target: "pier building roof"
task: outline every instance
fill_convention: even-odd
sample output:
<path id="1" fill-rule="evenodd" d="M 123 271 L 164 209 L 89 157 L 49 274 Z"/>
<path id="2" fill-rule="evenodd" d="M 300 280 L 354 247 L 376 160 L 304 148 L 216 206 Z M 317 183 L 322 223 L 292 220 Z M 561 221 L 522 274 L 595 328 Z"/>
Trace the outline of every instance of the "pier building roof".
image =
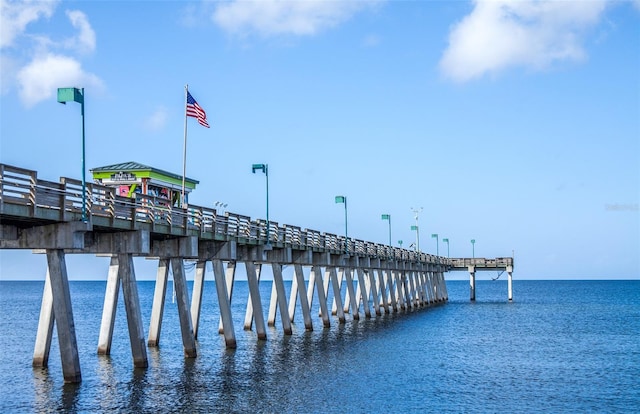
<path id="1" fill-rule="evenodd" d="M 97 167 L 90 170 L 94 179 L 98 180 L 107 181 L 111 180 L 118 181 L 126 181 L 127 178 L 135 179 L 146 178 L 163 182 L 175 185 L 180 185 L 182 181 L 182 175 L 177 174 L 133 161 Z M 192 190 L 200 181 L 191 178 L 185 177 L 185 188 Z"/>

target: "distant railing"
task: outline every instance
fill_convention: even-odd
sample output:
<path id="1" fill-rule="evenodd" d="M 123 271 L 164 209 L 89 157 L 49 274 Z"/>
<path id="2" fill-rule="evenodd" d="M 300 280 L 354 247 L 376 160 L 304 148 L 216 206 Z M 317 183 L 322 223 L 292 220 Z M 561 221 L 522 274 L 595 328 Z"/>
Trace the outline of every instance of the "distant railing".
<path id="1" fill-rule="evenodd" d="M 493 259 L 479 258 L 463 258 L 448 259 L 449 265 L 453 268 L 464 268 L 465 270 L 470 266 L 481 268 L 505 268 L 508 266 L 513 266 L 513 257 L 508 257 L 506 258 L 497 258 Z"/>
<path id="2" fill-rule="evenodd" d="M 192 205 L 185 209 L 174 207 L 164 199 L 146 195 L 136 194 L 133 198 L 119 196 L 114 188 L 94 183 L 86 183 L 86 209 L 88 220 L 94 224 L 106 222 L 109 226 L 121 228 L 123 222 L 127 228 L 135 228 L 142 223 L 150 224 L 153 231 L 173 233 L 177 228 L 185 234 L 194 235 L 209 239 L 233 239 L 244 243 L 257 244 L 271 243 L 303 250 L 327 251 L 338 254 L 343 253 L 354 256 L 450 265 L 466 265 L 467 260 L 490 260 L 486 259 L 465 259 L 463 264 L 458 264 L 459 259 L 449 259 L 381 244 L 359 240 L 290 225 L 284 225 L 271 221 L 269 225 L 269 238 L 265 219 L 252 221 L 250 217 L 228 212 L 221 215 L 214 209 Z M 82 181 L 62 177 L 58 183 L 37 179 L 37 172 L 0 163 L 0 214 L 11 215 L 11 206 L 26 207 L 29 218 L 43 218 L 64 221 L 80 220 L 82 211 Z"/>

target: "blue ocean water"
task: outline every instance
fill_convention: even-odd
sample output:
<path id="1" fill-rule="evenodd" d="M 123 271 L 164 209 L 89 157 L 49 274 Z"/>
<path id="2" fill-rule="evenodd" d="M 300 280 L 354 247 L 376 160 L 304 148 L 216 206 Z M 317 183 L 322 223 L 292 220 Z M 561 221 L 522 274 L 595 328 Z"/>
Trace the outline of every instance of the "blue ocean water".
<path id="1" fill-rule="evenodd" d="M 514 281 L 514 303 L 508 303 L 506 281 L 477 281 L 477 302 L 469 303 L 468 281 L 447 281 L 450 301 L 446 305 L 355 321 L 350 318 L 342 325 L 333 317 L 331 328 L 324 329 L 314 307 L 314 332 L 305 332 L 299 311 L 296 315 L 293 336 L 284 336 L 279 322 L 268 330 L 268 341 L 258 341 L 254 332 L 241 329 L 248 293 L 246 282 L 235 282 L 233 305 L 238 349 L 225 350 L 223 337 L 218 334 L 218 309 L 213 281 L 206 281 L 198 341 L 198 358 L 186 359 L 183 354 L 176 306 L 169 287 L 159 348 L 148 348 L 149 368 L 133 369 L 123 302 L 120 297 L 111 356 L 99 356 L 96 352 L 106 282 L 71 282 L 71 293 L 83 380 L 79 385 L 63 384 L 57 336 L 53 339 L 49 369 L 33 369 L 31 363 L 44 282 L 0 282 L 0 412 L 148 412 L 303 413 L 388 412 L 640 412 L 640 281 Z M 146 334 L 150 317 L 154 282 L 138 282 Z M 270 282 L 261 284 L 264 309 L 268 307 Z"/>

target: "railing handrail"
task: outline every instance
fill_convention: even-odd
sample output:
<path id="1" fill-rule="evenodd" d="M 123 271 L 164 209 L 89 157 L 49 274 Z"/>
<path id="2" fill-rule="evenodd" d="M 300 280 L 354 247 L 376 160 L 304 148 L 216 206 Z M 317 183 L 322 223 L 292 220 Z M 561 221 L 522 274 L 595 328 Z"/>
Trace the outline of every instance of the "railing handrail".
<path id="1" fill-rule="evenodd" d="M 85 187 L 88 218 L 97 217 L 105 217 L 115 220 L 128 220 L 134 228 L 137 223 L 149 223 L 155 226 L 164 225 L 186 231 L 192 230 L 203 236 L 209 235 L 214 238 L 216 234 L 226 237 L 248 239 L 258 243 L 267 241 L 266 228 L 266 220 L 261 219 L 253 220 L 249 216 L 228 212 L 220 214 L 213 208 L 191 205 L 186 208 L 176 208 L 166 199 L 149 195 L 137 194 L 131 198 L 117 195 L 114 188 L 96 183 L 87 183 Z M 80 213 L 82 209 L 82 181 L 64 177 L 57 182 L 42 180 L 37 178 L 37 172 L 5 164 L 0 164 L 0 204 L 23 204 L 56 210 L 67 213 Z M 342 236 L 270 221 L 269 234 L 269 241 L 286 245 L 293 245 L 311 249 L 321 249 L 338 252 L 346 252 L 350 255 L 447 264 L 444 258 L 387 245 Z M 64 214 L 60 217 L 74 217 Z"/>

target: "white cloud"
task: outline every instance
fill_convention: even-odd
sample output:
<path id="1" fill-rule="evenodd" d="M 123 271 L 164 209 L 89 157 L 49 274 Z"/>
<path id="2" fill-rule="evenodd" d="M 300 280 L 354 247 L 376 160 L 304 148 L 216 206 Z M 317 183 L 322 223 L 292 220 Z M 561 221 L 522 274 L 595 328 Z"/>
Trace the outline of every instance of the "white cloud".
<path id="1" fill-rule="evenodd" d="M 58 87 L 72 86 L 89 88 L 100 91 L 104 88 L 103 82 L 95 75 L 84 70 L 80 60 L 74 55 L 94 52 L 96 47 L 96 36 L 85 14 L 81 11 L 73 10 L 66 12 L 69 22 L 78 31 L 74 36 L 64 39 L 54 39 L 47 35 L 29 33 L 27 29 L 28 24 L 52 16 L 57 5 L 57 1 L 14 1 L 0 0 L 2 15 L 1 19 L 2 48 L 2 93 L 9 93 L 13 87 L 17 87 L 18 96 L 23 104 L 28 107 L 53 97 Z"/>
<path id="2" fill-rule="evenodd" d="M 587 57 L 583 47 L 585 30 L 599 22 L 608 0 L 573 1 L 535 0 L 520 1 L 504 0 L 475 0 L 474 10 L 451 29 L 449 40 L 449 44 L 440 61 L 440 68 L 447 77 L 458 82 L 463 82 L 489 74 L 494 74 L 510 67 L 518 66 L 542 70 L 559 61 L 579 61 Z"/>
<path id="3" fill-rule="evenodd" d="M 263 36 L 282 35 L 313 35 L 324 29 L 330 28 L 347 20 L 360 11 L 378 4 L 380 0 L 365 0 L 361 1 L 341 0 L 328 1 L 324 0 L 267 0 L 255 1 L 233 0 L 218 5 L 212 16 L 213 21 L 226 31 L 236 34 L 247 34 L 256 33 Z"/>
<path id="4" fill-rule="evenodd" d="M 169 115 L 167 108 L 163 107 L 158 107 L 156 111 L 146 118 L 144 125 L 148 130 L 154 131 L 158 131 L 163 129 L 168 119 Z"/>
<path id="5" fill-rule="evenodd" d="M 11 2 L 7 0 L 0 0 L 0 47 L 3 48 L 12 46 L 16 38 L 24 32 L 28 24 L 38 20 L 43 17 L 50 18 L 57 5 L 57 1 L 40 2 L 28 1 L 21 1 Z"/>
<path id="6" fill-rule="evenodd" d="M 66 13 L 72 25 L 80 31 L 77 36 L 70 39 L 68 43 L 68 47 L 74 48 L 81 52 L 94 52 L 96 45 L 96 38 L 95 33 L 89 23 L 85 14 L 76 10 L 66 11 Z"/>
<path id="7" fill-rule="evenodd" d="M 27 65 L 18 71 L 16 78 L 18 82 L 19 94 L 21 100 L 27 107 L 31 107 L 41 101 L 52 98 L 59 87 L 75 87 L 94 88 L 100 91 L 103 87 L 103 83 L 97 76 L 85 72 L 78 61 L 70 57 L 66 56 L 51 54 L 47 54 L 36 58 Z"/>

